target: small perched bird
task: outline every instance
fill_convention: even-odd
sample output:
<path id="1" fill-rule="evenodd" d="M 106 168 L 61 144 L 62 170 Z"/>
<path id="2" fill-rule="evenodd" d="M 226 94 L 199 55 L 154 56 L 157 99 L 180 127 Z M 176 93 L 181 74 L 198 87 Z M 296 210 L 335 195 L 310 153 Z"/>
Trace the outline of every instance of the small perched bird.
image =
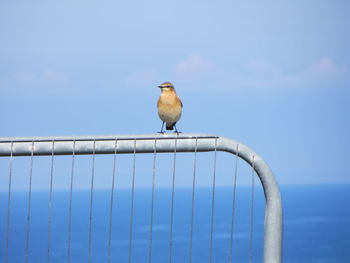
<path id="1" fill-rule="evenodd" d="M 175 126 L 175 132 L 179 133 L 178 132 L 176 127 L 176 123 L 177 123 L 181 116 L 182 110 L 183 105 L 180 99 L 177 95 L 174 86 L 169 82 L 165 82 L 158 86 L 161 90 L 161 94 L 159 98 L 157 103 L 158 111 L 159 118 L 163 121 L 162 126 L 160 133 L 164 133 L 163 132 L 164 123 L 166 123 L 166 130 L 173 130 Z"/>

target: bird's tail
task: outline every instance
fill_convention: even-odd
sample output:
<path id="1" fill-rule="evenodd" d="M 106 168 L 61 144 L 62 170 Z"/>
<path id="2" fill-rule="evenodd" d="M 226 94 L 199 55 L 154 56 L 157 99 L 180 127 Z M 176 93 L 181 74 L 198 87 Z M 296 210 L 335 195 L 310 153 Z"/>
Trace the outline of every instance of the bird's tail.
<path id="1" fill-rule="evenodd" d="M 173 130 L 174 129 L 174 125 L 177 123 L 173 123 L 171 124 L 166 124 L 166 130 Z"/>

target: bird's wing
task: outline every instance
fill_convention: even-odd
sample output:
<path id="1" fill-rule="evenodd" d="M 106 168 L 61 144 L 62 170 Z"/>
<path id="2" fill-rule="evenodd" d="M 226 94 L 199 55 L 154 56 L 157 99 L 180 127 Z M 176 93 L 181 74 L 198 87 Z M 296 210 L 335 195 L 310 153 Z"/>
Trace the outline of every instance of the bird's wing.
<path id="1" fill-rule="evenodd" d="M 179 97 L 177 98 L 179 99 L 181 106 L 181 108 L 183 108 L 183 104 Z"/>

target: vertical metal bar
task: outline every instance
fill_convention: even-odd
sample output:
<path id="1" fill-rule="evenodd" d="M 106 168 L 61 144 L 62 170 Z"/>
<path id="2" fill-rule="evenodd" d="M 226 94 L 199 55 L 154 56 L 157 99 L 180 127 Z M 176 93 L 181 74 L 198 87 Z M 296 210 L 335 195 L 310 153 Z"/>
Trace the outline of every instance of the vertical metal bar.
<path id="1" fill-rule="evenodd" d="M 27 218 L 26 235 L 26 239 L 25 258 L 25 262 L 28 262 L 29 256 L 29 249 L 30 225 L 31 207 L 31 201 L 32 183 L 32 176 L 33 164 L 34 146 L 34 141 L 32 141 L 31 154 L 30 168 L 29 175 L 29 180 L 28 199 L 28 205 Z"/>
<path id="2" fill-rule="evenodd" d="M 193 239 L 193 228 L 194 220 L 195 202 L 195 195 L 196 177 L 196 172 L 197 154 L 197 148 L 198 138 L 196 138 L 195 145 L 194 157 L 193 170 L 192 192 L 191 213 L 190 230 L 189 251 L 189 262 L 192 263 L 192 257 Z"/>
<path id="3" fill-rule="evenodd" d="M 175 184 L 176 166 L 176 160 L 177 142 L 177 138 L 175 138 L 174 155 L 173 167 L 172 184 L 172 193 L 171 206 L 170 225 L 170 234 L 169 251 L 170 249 L 169 258 L 169 262 L 171 263 L 172 261 L 172 255 L 173 237 L 173 226 L 174 208 L 174 202 Z"/>
<path id="4" fill-rule="evenodd" d="M 238 171 L 238 159 L 239 149 L 239 145 L 237 144 L 236 152 L 235 157 L 234 180 L 233 178 L 233 191 L 232 196 L 233 194 L 232 201 L 232 211 L 231 224 L 230 243 L 230 251 L 229 262 L 232 263 L 233 255 L 233 243 L 234 225 L 235 210 L 236 192 L 237 175 Z"/>
<path id="5" fill-rule="evenodd" d="M 48 203 L 48 237 L 47 256 L 47 262 L 50 262 L 51 244 L 51 232 L 52 214 L 52 194 L 53 180 L 54 162 L 54 145 L 55 141 L 53 139 L 52 144 L 51 165 L 50 178 L 49 200 Z"/>
<path id="6" fill-rule="evenodd" d="M 250 221 L 250 238 L 249 257 L 249 262 L 252 262 L 253 260 L 253 228 L 254 210 L 254 195 L 255 177 L 255 171 L 254 173 L 255 165 L 255 156 L 252 156 L 252 170 L 251 195 L 251 202 Z"/>
<path id="7" fill-rule="evenodd" d="M 154 144 L 153 163 L 152 185 L 151 207 L 150 229 L 149 246 L 149 253 L 148 262 L 151 263 L 152 261 L 152 253 L 153 235 L 153 227 L 154 209 L 154 197 L 155 187 L 156 171 L 156 167 L 157 145 L 157 139 L 155 138 Z"/>
<path id="8" fill-rule="evenodd" d="M 136 137 L 134 140 L 134 147 L 133 158 L 133 162 L 132 181 L 132 186 L 131 201 L 130 218 L 130 222 L 129 241 L 129 248 L 128 261 L 129 263 L 131 262 L 132 252 L 132 247 L 133 229 L 133 222 L 134 204 L 134 191 L 135 177 L 135 173 L 136 155 Z"/>
<path id="9" fill-rule="evenodd" d="M 90 208 L 89 227 L 89 238 L 88 257 L 88 262 L 90 263 L 91 261 L 91 253 L 92 235 L 92 231 L 93 205 L 93 196 L 94 184 L 94 180 L 95 154 L 95 150 L 96 140 L 94 140 L 93 143 L 93 147 L 92 166 L 91 177 L 90 196 Z"/>
<path id="10" fill-rule="evenodd" d="M 9 176 L 8 195 L 8 204 L 7 211 L 6 230 L 6 243 L 5 262 L 7 263 L 8 261 L 9 243 L 9 238 L 10 220 L 11 204 L 11 200 L 12 182 L 12 175 L 13 157 L 13 141 L 11 141 L 11 149 L 9 167 Z"/>
<path id="11" fill-rule="evenodd" d="M 74 173 L 75 155 L 75 150 L 76 142 L 74 139 L 73 144 L 73 148 L 71 164 L 70 186 L 69 201 L 68 223 L 68 235 L 67 254 L 67 262 L 70 263 L 71 247 L 71 234 L 72 216 L 72 198 Z"/>
<path id="12" fill-rule="evenodd" d="M 116 169 L 116 165 L 117 147 L 118 141 L 116 138 L 114 148 L 113 167 L 111 190 L 110 207 L 109 229 L 108 248 L 108 263 L 112 262 L 111 261 L 111 247 L 112 231 L 113 213 L 113 209 L 114 193 L 115 179 Z"/>
<path id="13" fill-rule="evenodd" d="M 214 159 L 213 177 L 212 190 L 212 197 L 211 216 L 211 220 L 210 239 L 210 250 L 209 261 L 210 263 L 212 262 L 213 246 L 213 239 L 214 223 L 214 219 L 215 201 L 215 194 L 216 176 L 216 167 L 217 149 L 217 137 L 215 140 Z"/>

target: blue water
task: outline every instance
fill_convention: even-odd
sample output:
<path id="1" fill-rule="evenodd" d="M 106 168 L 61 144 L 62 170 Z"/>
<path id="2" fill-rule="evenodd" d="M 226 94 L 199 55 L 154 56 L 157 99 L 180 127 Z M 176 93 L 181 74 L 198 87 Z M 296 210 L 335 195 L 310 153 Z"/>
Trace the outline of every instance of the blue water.
<path id="1" fill-rule="evenodd" d="M 284 262 L 350 262 L 350 186 L 291 186 L 282 188 L 284 208 L 284 245 L 283 256 Z M 46 262 L 48 254 L 48 192 L 36 191 L 32 193 L 28 249 L 28 262 Z M 224 188 L 216 188 L 215 201 L 212 250 L 212 262 L 228 262 L 230 253 L 232 189 Z M 148 262 L 149 250 L 150 224 L 151 189 L 137 189 L 135 193 L 132 225 L 131 262 Z M 128 262 L 130 237 L 131 190 L 117 190 L 114 198 L 111 249 L 111 262 Z M 72 201 L 71 262 L 88 262 L 89 253 L 90 191 L 74 191 Z M 196 188 L 193 234 L 192 262 L 208 262 L 210 255 L 211 211 L 212 193 L 210 188 Z M 189 262 L 189 241 L 191 210 L 191 188 L 176 189 L 174 203 L 174 217 L 172 233 L 172 262 Z M 155 194 L 152 256 L 152 262 L 169 262 L 170 253 L 171 189 L 157 189 Z M 93 201 L 91 233 L 91 262 L 107 262 L 109 229 L 110 191 L 100 191 L 93 192 Z M 28 192 L 13 192 L 11 199 L 8 258 L 10 262 L 25 262 L 28 202 Z M 55 191 L 52 200 L 52 217 L 50 262 L 66 262 L 68 242 L 68 215 L 69 191 Z M 233 262 L 248 262 L 250 251 L 250 214 L 251 208 L 249 187 L 238 187 L 237 192 L 233 238 Z M 264 212 L 263 193 L 257 188 L 255 194 L 253 230 L 253 262 L 262 262 L 262 257 Z M 1 193 L 0 237 L 1 243 L 1 262 L 6 258 L 6 233 L 7 193 Z"/>

